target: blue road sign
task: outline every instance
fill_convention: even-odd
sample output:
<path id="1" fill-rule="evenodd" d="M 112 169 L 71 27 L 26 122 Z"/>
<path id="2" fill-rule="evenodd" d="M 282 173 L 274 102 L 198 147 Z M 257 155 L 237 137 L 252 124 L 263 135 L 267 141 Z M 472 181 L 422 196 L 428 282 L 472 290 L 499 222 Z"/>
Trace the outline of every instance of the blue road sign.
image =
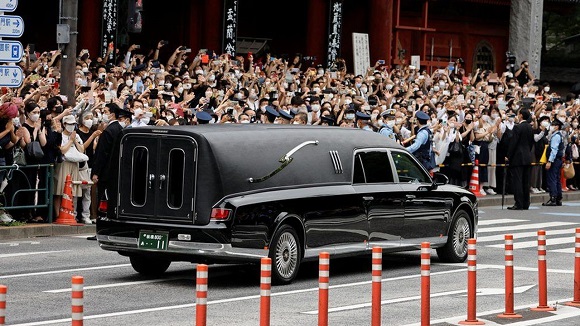
<path id="1" fill-rule="evenodd" d="M 21 61 L 23 54 L 23 47 L 21 43 L 17 41 L 4 40 L 0 40 L 0 62 L 17 62 Z"/>
<path id="2" fill-rule="evenodd" d="M 18 66 L 12 66 L 4 65 L 0 67 L 0 86 L 5 87 L 20 87 L 22 84 L 24 78 L 22 69 Z"/>
<path id="3" fill-rule="evenodd" d="M 18 5 L 18 0 L 0 0 L 0 11 L 11 12 L 15 11 Z"/>
<path id="4" fill-rule="evenodd" d="M 0 37 L 19 37 L 23 35 L 24 29 L 24 22 L 21 16 L 4 15 L 0 15 Z"/>

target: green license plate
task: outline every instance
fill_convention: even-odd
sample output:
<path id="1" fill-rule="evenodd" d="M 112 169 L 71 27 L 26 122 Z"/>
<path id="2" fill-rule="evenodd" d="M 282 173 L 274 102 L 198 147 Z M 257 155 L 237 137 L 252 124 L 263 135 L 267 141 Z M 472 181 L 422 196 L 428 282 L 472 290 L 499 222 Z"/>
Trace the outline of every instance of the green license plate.
<path id="1" fill-rule="evenodd" d="M 165 250 L 167 249 L 168 241 L 168 233 L 163 233 L 147 231 L 140 231 L 139 238 L 138 247 L 142 249 Z"/>

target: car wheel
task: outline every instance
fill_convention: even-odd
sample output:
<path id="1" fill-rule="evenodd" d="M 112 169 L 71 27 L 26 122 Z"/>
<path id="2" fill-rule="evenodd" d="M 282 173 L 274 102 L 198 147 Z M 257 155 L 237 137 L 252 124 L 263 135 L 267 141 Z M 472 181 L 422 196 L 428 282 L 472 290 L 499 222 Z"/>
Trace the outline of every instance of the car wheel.
<path id="1" fill-rule="evenodd" d="M 447 242 L 445 246 L 437 249 L 437 254 L 441 261 L 446 262 L 455 263 L 464 262 L 467 257 L 467 249 L 468 239 L 472 237 L 472 230 L 469 216 L 464 210 L 460 210 L 455 214 L 449 233 Z"/>
<path id="2" fill-rule="evenodd" d="M 276 284 L 289 284 L 297 275 L 301 259 L 301 245 L 296 231 L 290 225 L 282 225 L 275 234 L 272 239 L 269 251 L 269 256 L 272 260 L 272 270 L 273 282 Z"/>
<path id="3" fill-rule="evenodd" d="M 150 258 L 143 256 L 130 256 L 130 262 L 134 270 L 140 274 L 146 276 L 160 276 L 170 267 L 171 261 L 163 259 L 154 258 Z"/>

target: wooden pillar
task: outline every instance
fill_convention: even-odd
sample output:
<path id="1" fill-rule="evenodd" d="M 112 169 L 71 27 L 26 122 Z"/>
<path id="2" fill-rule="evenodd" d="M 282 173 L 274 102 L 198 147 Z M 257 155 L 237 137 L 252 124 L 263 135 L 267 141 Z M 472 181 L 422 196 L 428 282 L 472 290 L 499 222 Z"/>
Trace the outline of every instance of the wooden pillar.
<path id="1" fill-rule="evenodd" d="M 217 29 L 216 26 L 221 26 L 222 22 L 218 23 L 221 24 L 206 28 L 203 28 L 201 21 L 202 16 L 201 7 L 201 1 L 190 1 L 189 16 L 189 44 L 184 44 L 190 46 L 193 52 L 190 55 L 190 57 L 194 57 L 197 53 L 197 52 L 201 47 L 202 38 L 200 37 L 202 33 L 207 33 L 209 29 Z M 218 51 L 221 47 L 221 44 L 218 48 Z M 221 40 L 221 37 L 218 38 Z"/>
<path id="2" fill-rule="evenodd" d="M 78 32 L 79 30 L 78 45 L 78 49 L 88 49 L 92 57 L 101 56 L 100 50 L 101 32 L 102 8 L 103 4 L 102 0 L 95 0 L 93 1 L 80 1 L 79 3 Z"/>
<path id="3" fill-rule="evenodd" d="M 327 45 L 328 23 L 329 9 L 327 5 L 328 1 L 324 0 L 310 0 L 308 3 L 308 7 L 306 45 L 307 53 L 303 53 L 303 55 L 310 56 L 316 56 L 317 60 L 313 63 L 318 64 L 324 64 L 326 57 Z"/>
<path id="4" fill-rule="evenodd" d="M 214 0 L 214 1 L 203 1 L 204 7 L 204 26 L 209 28 L 202 28 L 202 43 L 200 46 L 216 52 L 217 55 L 221 54 L 221 50 L 222 44 L 221 45 L 223 24 L 223 1 Z"/>
<path id="5" fill-rule="evenodd" d="M 386 64 L 391 64 L 393 36 L 393 0 L 372 0 L 368 9 L 370 13 L 369 40 L 371 47 L 371 66 L 378 60 L 385 60 Z"/>

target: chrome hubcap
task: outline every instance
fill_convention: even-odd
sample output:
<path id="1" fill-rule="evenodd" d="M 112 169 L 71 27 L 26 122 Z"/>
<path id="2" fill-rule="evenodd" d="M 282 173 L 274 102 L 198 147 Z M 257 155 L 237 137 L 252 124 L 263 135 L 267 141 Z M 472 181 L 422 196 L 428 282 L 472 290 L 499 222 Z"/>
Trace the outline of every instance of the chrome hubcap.
<path id="1" fill-rule="evenodd" d="M 461 257 L 465 255 L 467 251 L 467 241 L 470 235 L 470 227 L 468 221 L 462 217 L 457 220 L 457 222 L 453 231 L 453 248 L 457 257 Z"/>
<path id="2" fill-rule="evenodd" d="M 298 259 L 298 248 L 296 240 L 290 233 L 283 233 L 280 237 L 276 245 L 276 252 L 275 259 L 276 267 L 278 272 L 283 278 L 287 278 L 291 277 L 295 270 L 297 265 Z"/>

